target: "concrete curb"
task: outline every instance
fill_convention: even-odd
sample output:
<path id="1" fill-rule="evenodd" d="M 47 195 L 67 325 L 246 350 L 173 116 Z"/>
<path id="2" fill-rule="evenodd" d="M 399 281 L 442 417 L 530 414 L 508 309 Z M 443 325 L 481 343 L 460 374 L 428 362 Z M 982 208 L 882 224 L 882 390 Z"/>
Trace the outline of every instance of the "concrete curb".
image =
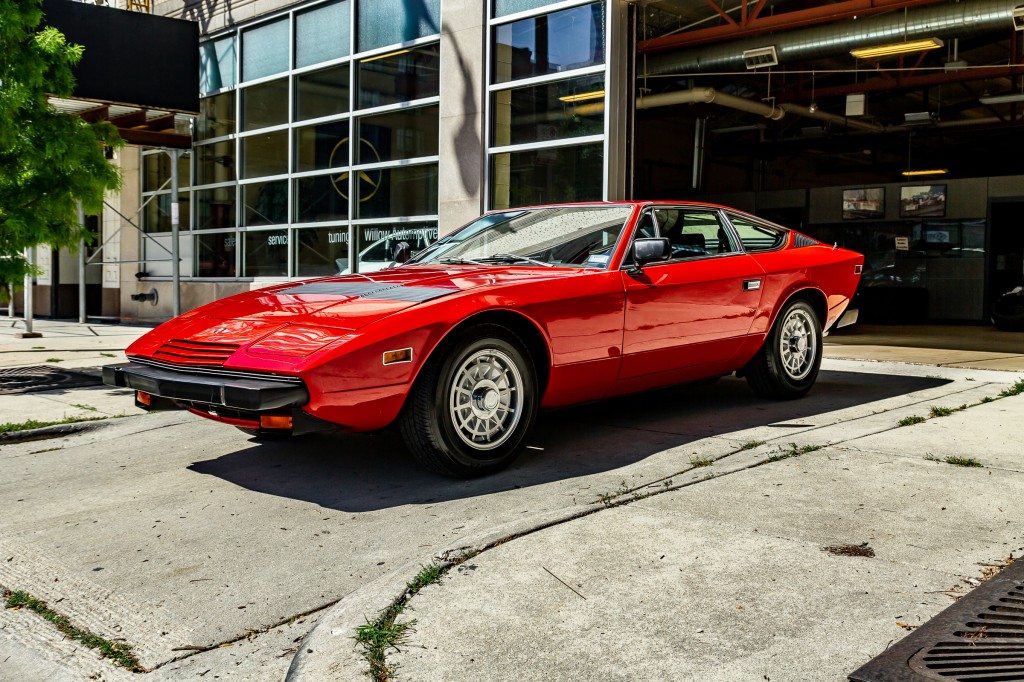
<path id="1" fill-rule="evenodd" d="M 542 513 L 532 517 L 511 522 L 462 540 L 420 562 L 408 563 L 347 595 L 327 612 L 318 624 L 303 639 L 285 677 L 285 682 L 310 682 L 331 679 L 357 680 L 365 677 L 367 666 L 360 649 L 353 638 L 356 628 L 372 619 L 397 598 L 404 594 L 408 582 L 418 571 L 421 566 L 434 562 L 450 566 L 451 559 L 467 552 L 480 552 L 518 537 L 597 512 L 606 507 L 601 502 Z"/>

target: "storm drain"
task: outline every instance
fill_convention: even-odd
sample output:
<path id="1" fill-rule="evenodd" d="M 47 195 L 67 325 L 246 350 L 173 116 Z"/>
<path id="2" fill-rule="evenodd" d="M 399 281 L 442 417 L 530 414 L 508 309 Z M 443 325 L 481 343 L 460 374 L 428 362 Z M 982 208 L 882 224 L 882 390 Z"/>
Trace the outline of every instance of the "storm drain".
<path id="1" fill-rule="evenodd" d="M 98 385 L 102 385 L 102 377 L 94 375 L 50 366 L 25 367 L 0 369 L 0 394 L 14 394 Z"/>
<path id="2" fill-rule="evenodd" d="M 852 674 L 849 679 L 855 682 L 1001 682 L 1024 681 L 1024 559 L 1010 565 Z"/>

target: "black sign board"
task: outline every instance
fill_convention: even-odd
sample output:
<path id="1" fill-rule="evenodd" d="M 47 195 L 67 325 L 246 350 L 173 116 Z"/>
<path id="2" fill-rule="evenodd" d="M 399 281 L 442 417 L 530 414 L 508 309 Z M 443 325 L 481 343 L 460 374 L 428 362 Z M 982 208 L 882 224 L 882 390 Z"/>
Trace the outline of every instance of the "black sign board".
<path id="1" fill-rule="evenodd" d="M 74 97 L 100 102 L 176 112 L 198 113 L 199 83 L 199 27 L 195 22 L 65 0 L 44 0 L 42 7 L 44 14 L 43 24 L 59 29 L 69 42 L 84 45 L 84 56 L 75 71 L 77 82 Z"/>

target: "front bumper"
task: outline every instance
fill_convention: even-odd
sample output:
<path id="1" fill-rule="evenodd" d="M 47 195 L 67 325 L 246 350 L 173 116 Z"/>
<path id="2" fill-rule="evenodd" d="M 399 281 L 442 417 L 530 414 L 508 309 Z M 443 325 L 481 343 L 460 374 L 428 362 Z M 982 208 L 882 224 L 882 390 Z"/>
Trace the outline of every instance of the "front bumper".
<path id="1" fill-rule="evenodd" d="M 131 388 L 153 396 L 181 402 L 223 407 L 246 412 L 266 412 L 301 406 L 309 402 L 309 393 L 303 381 L 297 377 L 262 376 L 207 370 L 195 370 L 171 368 L 139 362 L 129 362 L 124 364 L 104 366 L 103 381 L 107 385 Z"/>

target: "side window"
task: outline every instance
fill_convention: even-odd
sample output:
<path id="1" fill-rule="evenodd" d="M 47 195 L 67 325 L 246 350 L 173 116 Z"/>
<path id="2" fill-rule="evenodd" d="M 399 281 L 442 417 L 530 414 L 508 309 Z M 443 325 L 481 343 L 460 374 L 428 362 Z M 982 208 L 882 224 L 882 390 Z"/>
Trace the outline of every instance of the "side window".
<path id="1" fill-rule="evenodd" d="M 720 221 L 719 214 L 714 211 L 676 209 L 658 209 L 656 213 L 662 236 L 670 240 L 674 259 L 698 257 L 731 253 L 736 251 Z"/>
<path id="2" fill-rule="evenodd" d="M 777 249 L 786 243 L 788 232 L 784 229 L 754 222 L 739 215 L 729 214 L 729 219 L 738 234 L 743 246 L 746 251 L 763 251 Z"/>

